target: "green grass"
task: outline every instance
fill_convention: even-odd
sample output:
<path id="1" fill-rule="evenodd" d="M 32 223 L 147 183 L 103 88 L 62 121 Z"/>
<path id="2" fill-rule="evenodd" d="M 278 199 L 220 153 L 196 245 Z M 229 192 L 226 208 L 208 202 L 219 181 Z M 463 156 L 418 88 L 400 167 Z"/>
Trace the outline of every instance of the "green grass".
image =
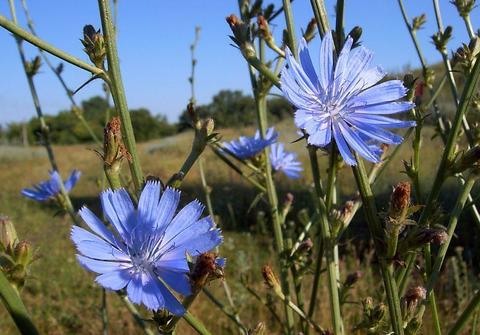
<path id="1" fill-rule="evenodd" d="M 30 278 L 22 294 L 28 308 L 43 334 L 100 334 L 102 327 L 100 313 L 101 291 L 93 281 L 94 275 L 83 270 L 76 262 L 74 249 L 69 238 L 70 222 L 67 216 L 56 213 L 54 208 L 29 201 L 20 195 L 21 189 L 46 178 L 49 165 L 40 148 L 25 148 L 0 147 L 0 182 L 2 189 L 0 196 L 0 213 L 10 216 L 16 225 L 19 236 L 30 241 L 37 249 L 37 259 L 33 265 Z M 278 329 L 267 310 L 256 302 L 240 283 L 240 275 L 248 275 L 248 281 L 261 295 L 266 292 L 260 273 L 261 266 L 266 263 L 275 264 L 272 241 L 268 236 L 255 234 L 256 228 L 255 217 L 261 206 L 247 214 L 246 210 L 255 196 L 254 189 L 225 167 L 209 150 L 205 159 L 208 183 L 213 187 L 212 198 L 219 223 L 225 229 L 225 242 L 221 249 L 221 254 L 227 257 L 226 279 L 231 287 L 242 319 L 251 328 L 259 321 L 267 322 L 269 332 L 274 333 Z M 84 172 L 81 181 L 71 194 L 76 209 L 85 204 L 96 209 L 100 182 L 101 160 L 91 146 L 60 146 L 54 148 L 62 174 L 66 176 L 74 167 Z M 142 165 L 146 175 L 153 175 L 165 180 L 178 170 L 189 149 L 192 133 L 186 132 L 171 138 L 144 143 L 139 146 Z M 357 301 L 369 295 L 379 298 L 378 289 L 372 282 L 380 282 L 371 263 L 371 254 L 363 255 L 361 261 L 353 242 L 342 246 L 342 277 L 351 271 L 360 270 L 366 274 L 353 291 L 350 300 Z M 226 334 L 235 333 L 235 328 L 221 312 L 204 296 L 194 303 L 192 313 L 201 319 L 214 334 Z M 116 295 L 109 293 L 108 298 L 108 309 L 111 334 L 141 334 L 131 317 Z M 386 206 L 386 196 L 396 182 L 408 178 L 399 172 L 403 169 L 402 159 L 408 160 L 410 155 L 410 144 L 406 142 L 399 155 L 380 179 L 375 191 L 383 195 L 380 206 Z M 432 130 L 426 128 L 422 161 L 421 181 L 425 190 L 431 182 L 440 156 L 440 145 L 438 140 L 431 140 Z M 297 181 L 290 181 L 278 175 L 280 199 L 289 190 L 296 195 L 296 208 L 309 208 L 311 178 L 308 166 L 306 163 L 304 177 Z M 195 166 L 186 179 L 182 200 L 186 202 L 196 197 L 203 199 L 198 171 Z M 345 168 L 340 171 L 338 183 L 340 199 L 346 200 L 356 195 L 351 169 Z M 322 285 L 315 319 L 324 326 L 329 325 L 326 287 Z M 0 306 L 0 334 L 16 334 L 15 326 Z M 357 303 L 344 306 L 348 325 L 354 325 L 360 316 L 361 308 Z M 277 128 L 282 132 L 282 140 L 289 141 L 296 139 L 295 129 L 289 123 L 281 123 Z M 287 145 L 291 149 L 299 152 L 301 161 L 308 162 L 303 142 Z M 214 282 L 209 287 L 220 300 L 226 301 L 220 282 Z M 446 316 L 450 310 L 450 304 L 440 298 L 442 315 Z M 192 330 L 182 321 L 178 334 L 194 334 Z M 238 135 L 237 131 L 221 130 L 225 140 Z M 309 292 L 310 275 L 306 274 L 306 292 Z M 326 157 L 322 157 L 321 164 L 324 173 L 326 168 Z M 241 133 L 250 134 L 254 129 L 244 129 Z M 451 316 L 442 321 L 449 325 Z M 356 237 L 351 233 L 348 238 Z M 447 277 L 442 283 L 448 283 Z"/>

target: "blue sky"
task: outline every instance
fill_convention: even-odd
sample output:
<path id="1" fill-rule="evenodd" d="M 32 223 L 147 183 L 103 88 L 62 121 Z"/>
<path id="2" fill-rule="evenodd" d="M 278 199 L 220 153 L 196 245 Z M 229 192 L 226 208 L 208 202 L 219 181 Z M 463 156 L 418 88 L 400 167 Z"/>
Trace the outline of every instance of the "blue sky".
<path id="1" fill-rule="evenodd" d="M 170 121 L 175 121 L 188 101 L 190 91 L 187 79 L 190 71 L 190 56 L 189 47 L 194 35 L 194 27 L 198 25 L 202 27 L 201 37 L 197 53 L 197 100 L 201 103 L 208 103 L 212 96 L 221 89 L 239 89 L 249 93 L 250 89 L 246 66 L 239 52 L 230 45 L 229 30 L 224 17 L 237 11 L 237 0 L 189 0 L 181 1 L 137 0 L 119 0 L 119 50 L 124 83 L 130 108 L 146 107 L 156 114 L 165 114 Z M 375 61 L 391 72 L 401 70 L 405 65 L 418 66 L 418 61 L 395 0 L 346 0 L 346 32 L 356 25 L 363 27 L 363 44 L 375 52 Z M 40 37 L 66 51 L 88 61 L 79 40 L 85 23 L 100 27 L 96 1 L 31 0 L 28 5 Z M 0 64 L 0 123 L 29 120 L 34 114 L 33 106 L 14 40 L 9 33 L 0 28 L 1 59 Z M 49 115 L 69 107 L 69 103 L 58 82 L 48 68 L 44 67 L 35 78 L 44 112 Z M 426 12 L 428 23 L 419 34 L 428 62 L 435 62 L 441 59 L 428 38 L 436 30 L 431 0 L 404 0 L 410 17 Z M 465 29 L 453 6 L 446 0 L 440 0 L 444 23 L 453 26 L 455 37 L 449 45 L 449 49 L 455 49 L 468 38 Z M 297 0 L 292 3 L 298 34 L 312 16 L 310 2 L 306 0 Z M 88 78 L 89 74 L 65 63 L 64 73 L 66 81 L 72 88 L 76 88 Z M 77 101 L 102 93 L 100 82 L 95 82 L 78 93 Z M 280 16 L 273 28 L 276 39 L 280 42 L 284 19 Z M 10 17 L 7 1 L 0 1 L 0 14 Z M 475 9 L 472 18 L 474 28 L 478 28 L 480 18 L 479 9 Z M 25 26 L 25 21 L 19 1 L 16 1 L 20 23 Z M 334 0 L 327 0 L 327 8 L 333 21 Z M 35 48 L 27 46 L 28 57 L 33 58 L 36 54 Z M 312 50 L 317 50 L 319 39 L 311 45 Z M 279 8 L 281 1 L 273 1 Z M 319 52 L 312 51 L 314 58 Z"/>

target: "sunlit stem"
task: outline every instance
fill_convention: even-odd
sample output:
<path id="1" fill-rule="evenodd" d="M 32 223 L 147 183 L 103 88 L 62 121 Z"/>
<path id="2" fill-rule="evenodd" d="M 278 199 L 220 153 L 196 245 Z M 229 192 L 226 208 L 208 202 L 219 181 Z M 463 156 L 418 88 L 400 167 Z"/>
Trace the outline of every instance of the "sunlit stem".
<path id="1" fill-rule="evenodd" d="M 122 133 L 126 147 L 131 156 L 129 163 L 131 173 L 136 192 L 139 193 L 142 187 L 143 181 L 143 173 L 140 166 L 130 114 L 128 108 L 120 70 L 118 55 L 115 36 L 115 31 L 112 20 L 109 0 L 98 0 L 99 9 L 106 46 L 108 67 L 108 82 L 114 103 L 120 117 L 122 126 Z"/>
<path id="2" fill-rule="evenodd" d="M 1 270 L 0 273 L 0 299 L 11 316 L 15 323 L 19 331 L 23 335 L 40 335 L 35 325 L 31 319 L 27 310 L 16 290 L 12 286 Z"/>
<path id="3" fill-rule="evenodd" d="M 403 321 L 401 312 L 397 286 L 394 275 L 393 263 L 388 263 L 382 254 L 383 249 L 380 241 L 384 240 L 384 233 L 379 218 L 373 193 L 371 189 L 362 159 L 356 153 L 357 166 L 353 166 L 353 171 L 362 200 L 368 226 L 372 238 L 374 242 L 376 254 L 379 259 L 379 264 L 385 288 L 390 315 L 390 319 L 393 332 L 397 335 L 404 335 L 403 325 Z"/>
<path id="4" fill-rule="evenodd" d="M 318 27 L 320 35 L 323 38 L 330 30 L 328 19 L 328 16 L 325 8 L 325 4 L 323 0 L 310 0 L 311 4 Z"/>
<path id="5" fill-rule="evenodd" d="M 232 312 L 221 302 L 208 290 L 205 288 L 202 289 L 205 294 L 212 302 L 216 306 L 231 320 L 239 327 L 240 333 L 245 335 L 248 334 L 248 329 L 241 321 L 235 309 L 234 308 Z"/>

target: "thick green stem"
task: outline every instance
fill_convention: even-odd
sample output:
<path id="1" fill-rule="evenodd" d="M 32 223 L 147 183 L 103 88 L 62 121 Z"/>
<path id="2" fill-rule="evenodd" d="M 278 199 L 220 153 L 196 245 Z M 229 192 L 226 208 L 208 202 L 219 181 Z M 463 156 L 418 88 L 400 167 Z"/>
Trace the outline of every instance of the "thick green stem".
<path id="1" fill-rule="evenodd" d="M 121 295 L 119 294 L 124 304 L 127 308 L 134 318 L 136 322 L 143 330 L 146 335 L 156 335 L 155 332 L 150 329 L 145 322 L 137 309 L 133 303 L 129 300 L 127 296 Z"/>
<path id="2" fill-rule="evenodd" d="M 328 16 L 325 7 L 324 1 L 322 0 L 310 0 L 313 12 L 316 20 L 320 35 L 323 38 L 330 30 L 328 19 Z"/>
<path id="3" fill-rule="evenodd" d="M 293 54 L 293 55 L 297 55 L 297 44 L 295 31 L 293 15 L 291 7 L 290 0 L 283 0 L 283 5 L 287 29 L 288 39 L 290 49 Z"/>
<path id="4" fill-rule="evenodd" d="M 470 38 L 470 39 L 474 38 L 476 34 L 475 33 L 471 22 L 470 15 L 465 15 L 467 16 L 462 16 L 462 18 L 465 24 L 468 34 Z"/>
<path id="5" fill-rule="evenodd" d="M 103 31 L 105 39 L 108 65 L 108 74 L 109 78 L 108 82 L 113 99 L 121 120 L 123 137 L 125 145 L 131 156 L 131 160 L 129 163 L 133 181 L 137 193 L 140 192 L 143 182 L 143 176 L 137 151 L 133 129 L 122 80 L 121 76 L 115 36 L 115 31 L 112 20 L 109 0 L 98 0 L 99 9 L 101 18 Z"/>
<path id="6" fill-rule="evenodd" d="M 375 245 L 375 251 L 379 260 L 379 264 L 385 288 L 390 315 L 390 319 L 394 333 L 397 335 L 404 335 L 402 317 L 396 282 L 393 273 L 393 264 L 387 262 L 384 256 L 385 250 L 381 243 L 384 239 L 384 233 L 379 218 L 373 193 L 364 168 L 363 162 L 360 157 L 356 153 L 357 166 L 352 167 L 359 191 L 362 198 L 364 208 L 369 230 Z"/>
<path id="7" fill-rule="evenodd" d="M 38 335 L 39 333 L 35 325 L 31 319 L 21 299 L 16 291 L 11 285 L 6 277 L 2 271 L 0 271 L 0 298 L 14 321 L 18 329 L 22 335 Z"/>

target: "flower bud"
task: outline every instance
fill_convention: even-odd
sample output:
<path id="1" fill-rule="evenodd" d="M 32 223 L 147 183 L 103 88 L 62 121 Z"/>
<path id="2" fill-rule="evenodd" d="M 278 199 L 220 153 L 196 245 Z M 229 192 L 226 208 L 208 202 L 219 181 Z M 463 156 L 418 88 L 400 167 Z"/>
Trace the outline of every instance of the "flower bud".
<path id="1" fill-rule="evenodd" d="M 263 322 L 259 322 L 254 329 L 249 332 L 248 334 L 251 335 L 266 335 L 266 327 L 264 323 Z"/>
<path id="2" fill-rule="evenodd" d="M 416 310 L 420 302 L 426 299 L 426 288 L 419 286 L 411 287 L 402 298 L 401 305 L 405 321 L 411 320 L 415 315 Z"/>
<path id="3" fill-rule="evenodd" d="M 426 15 L 424 14 L 420 14 L 422 15 L 413 18 L 412 23 L 412 30 L 415 31 L 416 31 L 422 28 L 422 27 L 426 22 Z"/>
<path id="4" fill-rule="evenodd" d="M 21 265 L 25 267 L 26 267 L 32 262 L 33 256 L 33 251 L 30 243 L 26 241 L 21 241 L 15 246 L 14 251 L 14 257 L 16 262 Z"/>
<path id="5" fill-rule="evenodd" d="M 237 45 L 242 51 L 243 54 L 243 49 L 248 45 L 246 44 L 251 44 L 250 37 L 250 30 L 249 25 L 241 21 L 236 15 L 232 14 L 226 18 L 226 20 L 230 27 L 234 35 L 230 37 Z M 250 47 L 253 48 L 253 46 Z"/>
<path id="6" fill-rule="evenodd" d="M 348 34 L 352 39 L 353 41 L 352 48 L 354 48 L 360 45 L 360 42 L 359 42 L 363 32 L 361 27 L 359 26 L 355 26 Z"/>
<path id="7" fill-rule="evenodd" d="M 273 289 L 276 294 L 283 296 L 282 290 L 279 282 L 273 270 L 269 265 L 265 265 L 262 269 L 262 274 L 266 285 L 271 289 Z"/>
<path id="8" fill-rule="evenodd" d="M 38 56 L 37 56 L 31 61 L 25 61 L 25 69 L 27 76 L 31 77 L 35 76 L 38 72 L 40 68 L 41 64 L 41 58 Z"/>
<path id="9" fill-rule="evenodd" d="M 429 68 L 427 68 L 423 70 L 423 74 L 424 80 L 425 85 L 429 88 L 433 88 L 433 85 L 435 81 L 435 72 L 431 69 Z"/>
<path id="10" fill-rule="evenodd" d="M 477 173 L 480 166 L 480 146 L 476 146 L 457 156 L 453 164 L 452 169 L 452 173 L 455 174 L 460 173 L 468 169 L 474 169 Z"/>
<path id="11" fill-rule="evenodd" d="M 437 50 L 444 54 L 448 53 L 447 52 L 447 45 L 452 36 L 452 28 L 451 26 L 447 26 L 447 28 L 442 32 L 438 32 L 433 35 L 432 36 L 432 40 Z"/>
<path id="12" fill-rule="evenodd" d="M 315 36 L 317 31 L 317 23 L 315 18 L 312 18 L 309 22 L 307 26 L 303 35 L 303 37 L 306 41 L 307 43 L 311 41 Z"/>
<path id="13" fill-rule="evenodd" d="M 460 16 L 464 18 L 468 16 L 475 6 L 475 0 L 451 0 L 451 3 L 456 7 L 458 12 Z"/>
<path id="14" fill-rule="evenodd" d="M 104 67 L 104 62 L 106 55 L 106 48 L 103 35 L 100 33 L 100 29 L 96 30 L 92 25 L 87 25 L 83 27 L 83 32 L 84 40 L 81 39 L 82 45 L 83 43 L 85 53 L 87 54 L 94 65 L 102 70 Z"/>
<path id="15" fill-rule="evenodd" d="M 390 201 L 390 205 L 388 214 L 390 218 L 400 223 L 401 225 L 406 218 L 408 214 L 408 210 L 410 205 L 411 187 L 410 183 L 406 182 L 401 182 L 396 185 L 392 193 Z"/>
<path id="16" fill-rule="evenodd" d="M 11 249 L 16 245 L 18 239 L 17 235 L 16 230 L 12 222 L 8 217 L 0 215 L 0 243 L 2 247 L 6 250 Z"/>
<path id="17" fill-rule="evenodd" d="M 405 334 L 406 335 L 416 335 L 419 331 L 422 325 L 422 324 L 421 320 L 415 317 L 410 321 L 408 323 L 404 330 Z"/>
<path id="18" fill-rule="evenodd" d="M 385 304 L 381 303 L 379 304 L 373 308 L 371 315 L 371 320 L 372 324 L 378 325 L 383 320 L 385 316 L 387 311 L 387 307 Z"/>
<path id="19" fill-rule="evenodd" d="M 59 63 L 59 65 L 55 68 L 55 72 L 59 75 L 63 72 L 64 67 L 63 63 Z"/>

